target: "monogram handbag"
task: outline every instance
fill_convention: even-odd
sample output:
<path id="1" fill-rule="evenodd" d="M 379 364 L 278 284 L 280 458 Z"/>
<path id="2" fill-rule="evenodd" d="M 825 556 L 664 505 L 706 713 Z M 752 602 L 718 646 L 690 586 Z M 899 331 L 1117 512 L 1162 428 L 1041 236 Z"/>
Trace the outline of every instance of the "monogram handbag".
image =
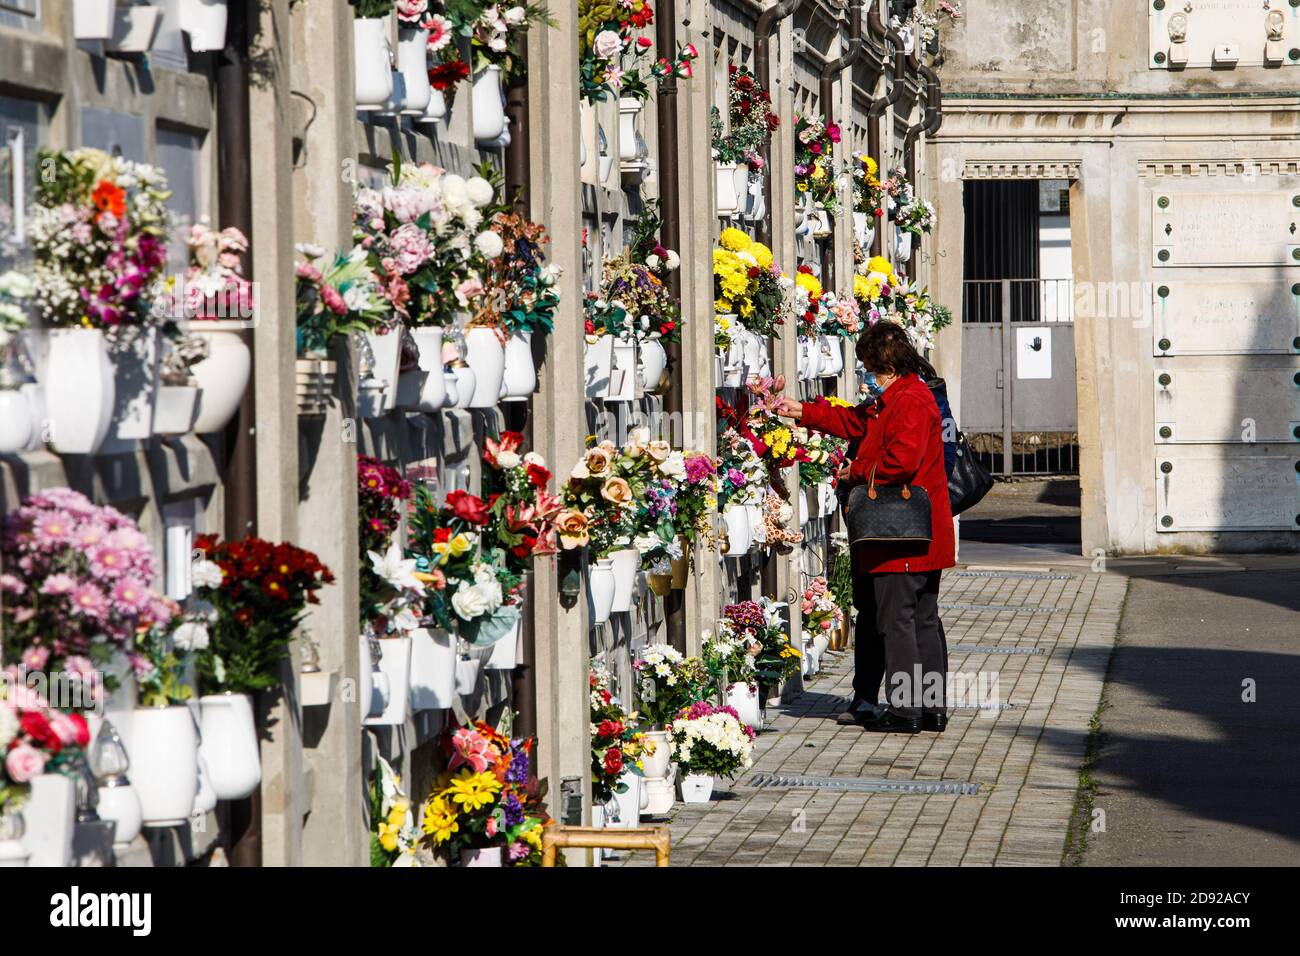
<path id="1" fill-rule="evenodd" d="M 954 517 L 972 507 L 985 497 L 994 484 L 994 478 L 976 459 L 964 434 L 958 434 L 956 456 L 952 473 L 947 481 L 952 511 Z"/>
<path id="2" fill-rule="evenodd" d="M 876 485 L 874 465 L 867 484 L 854 487 L 849 493 L 846 505 L 849 544 L 903 542 L 928 544 L 932 539 L 931 502 L 924 488 L 912 485 Z"/>

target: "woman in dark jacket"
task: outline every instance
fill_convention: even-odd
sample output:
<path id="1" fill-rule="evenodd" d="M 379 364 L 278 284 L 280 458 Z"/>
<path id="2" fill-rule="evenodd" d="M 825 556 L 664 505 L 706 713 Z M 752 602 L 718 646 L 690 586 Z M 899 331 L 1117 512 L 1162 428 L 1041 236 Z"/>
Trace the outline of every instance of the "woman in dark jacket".
<path id="1" fill-rule="evenodd" d="M 946 724 L 946 651 L 938 613 L 940 571 L 954 565 L 955 544 L 945 465 L 942 418 L 935 398 L 920 375 L 928 369 L 902 326 L 881 322 L 865 331 L 857 342 L 857 357 L 883 390 L 875 401 L 846 409 L 785 399 L 780 412 L 808 427 L 858 443 L 856 454 L 840 473 L 845 487 L 868 482 L 873 471 L 877 485 L 913 485 L 925 489 L 931 504 L 931 541 L 927 544 L 858 545 L 854 549 L 855 604 L 858 610 L 854 699 L 841 722 L 859 722 L 868 730 L 914 733 L 922 729 L 942 731 Z M 871 664 L 875 642 L 883 644 L 888 707 L 878 714 L 873 707 L 879 693 L 880 671 Z"/>

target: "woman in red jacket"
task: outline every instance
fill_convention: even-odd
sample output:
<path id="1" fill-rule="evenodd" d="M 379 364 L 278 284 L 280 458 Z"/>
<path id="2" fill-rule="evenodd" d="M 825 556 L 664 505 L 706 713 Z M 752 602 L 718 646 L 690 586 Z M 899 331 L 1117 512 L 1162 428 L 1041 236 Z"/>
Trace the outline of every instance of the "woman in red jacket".
<path id="1" fill-rule="evenodd" d="M 882 321 L 863 333 L 856 344 L 857 357 L 882 390 L 876 401 L 849 408 L 785 400 L 780 411 L 804 426 L 858 442 L 857 454 L 840 472 L 841 490 L 868 481 L 873 468 L 877 485 L 907 484 L 923 488 L 930 499 L 932 530 L 930 543 L 861 545 L 854 548 L 855 605 L 858 611 L 855 654 L 854 698 L 840 723 L 861 723 L 867 730 L 914 733 L 922 729 L 942 732 L 946 724 L 946 648 L 938 613 L 940 571 L 955 564 L 954 534 L 944 459 L 941 418 L 934 397 L 918 373 L 925 367 L 903 327 Z M 876 711 L 882 669 L 877 662 L 882 643 L 888 708 Z"/>

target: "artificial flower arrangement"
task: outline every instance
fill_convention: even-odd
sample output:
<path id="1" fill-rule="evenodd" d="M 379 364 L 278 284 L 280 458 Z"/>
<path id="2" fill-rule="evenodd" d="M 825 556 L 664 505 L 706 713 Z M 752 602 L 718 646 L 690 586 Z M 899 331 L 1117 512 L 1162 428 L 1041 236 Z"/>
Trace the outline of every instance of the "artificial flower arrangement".
<path id="1" fill-rule="evenodd" d="M 187 268 L 183 276 L 181 289 L 173 291 L 171 318 L 195 320 L 248 320 L 254 316 L 253 285 L 242 273 L 241 256 L 249 250 L 248 240 L 240 230 L 234 227 L 217 230 L 212 228 L 207 217 L 203 217 L 185 232 L 188 260 Z"/>
<path id="2" fill-rule="evenodd" d="M 75 711 L 66 713 L 53 708 L 43 696 L 14 674 L 12 666 L 0 684 L 0 812 L 21 808 L 29 794 L 31 781 L 41 774 L 62 772 L 75 766 L 80 760 L 91 736 L 85 718 Z"/>
<path id="3" fill-rule="evenodd" d="M 277 686 L 281 664 L 288 659 L 291 641 L 308 605 L 320 603 L 316 592 L 335 579 L 314 553 L 288 543 L 272 543 L 252 535 L 234 542 L 219 542 L 215 535 L 199 535 L 194 544 L 200 555 L 190 569 L 195 597 L 213 607 L 207 644 L 195 653 L 200 691 L 205 694 L 225 692 L 250 693 Z"/>
<path id="4" fill-rule="evenodd" d="M 795 441 L 803 448 L 804 454 L 798 465 L 801 486 L 808 487 L 834 480 L 847 455 L 847 443 L 844 439 L 824 433 L 808 430 L 796 425 L 794 429 Z M 832 404 L 825 396 L 818 396 L 809 403 L 813 404 Z M 842 405 L 848 404 L 839 399 L 835 400 Z"/>
<path id="5" fill-rule="evenodd" d="M 428 585 L 426 609 L 436 626 L 457 634 L 469 644 L 480 647 L 490 646 L 510 632 L 518 621 L 524 577 L 506 566 L 501 549 L 485 539 L 485 531 L 492 518 L 487 501 L 462 490 L 449 491 L 442 505 L 438 505 L 429 486 L 418 483 L 408 523 L 410 551 L 414 554 L 421 579 Z"/>
<path id="6" fill-rule="evenodd" d="M 417 561 L 404 557 L 399 541 L 395 540 L 404 504 L 411 498 L 411 486 L 395 469 L 367 456 L 358 456 L 357 464 L 359 571 L 359 603 L 362 633 L 379 638 L 407 636 L 419 626 L 423 613 L 425 586 L 415 575 Z"/>
<path id="7" fill-rule="evenodd" d="M 43 172 L 37 183 L 35 205 L 30 214 L 28 236 L 33 258 L 34 299 L 48 328 L 88 328 L 110 331 L 153 323 L 153 301 L 162 291 L 156 286 L 166 264 L 166 242 L 171 219 L 164 203 L 170 195 L 162 170 L 86 147 L 69 152 L 41 149 L 37 161 Z"/>
<path id="8" fill-rule="evenodd" d="M 935 220 L 935 208 L 929 201 L 917 198 L 914 193 L 914 187 L 900 168 L 891 171 L 889 178 L 884 181 L 882 188 L 889 198 L 892 222 L 904 231 L 917 236 L 930 232 Z"/>
<path id="9" fill-rule="evenodd" d="M 562 503 L 548 488 L 552 476 L 542 456 L 535 451 L 521 452 L 523 436 L 516 432 L 506 431 L 497 439 L 486 437 L 482 456 L 486 467 L 483 476 L 483 487 L 488 496 L 488 518 L 482 533 L 483 546 L 500 556 L 498 560 L 521 579 L 535 557 L 554 554 L 557 550 L 556 518 L 562 510 Z"/>
<path id="10" fill-rule="evenodd" d="M 796 437 L 792 426 L 788 424 L 778 415 L 777 411 L 784 396 L 785 386 L 784 376 L 779 375 L 774 378 L 752 376 L 746 386 L 750 399 L 747 422 L 750 433 L 758 440 L 754 444 L 754 451 L 774 469 L 779 469 L 801 461 L 807 456 Z"/>
<path id="11" fill-rule="evenodd" d="M 883 217 L 883 194 L 882 185 L 878 177 L 879 168 L 875 159 L 864 153 L 855 153 L 847 165 L 846 171 L 851 178 L 853 193 L 853 211 L 877 218 Z"/>
<path id="12" fill-rule="evenodd" d="M 707 689 L 709 677 L 701 658 L 686 657 L 669 644 L 652 644 L 643 648 L 632 663 L 639 710 L 651 727 L 664 727 L 682 708 L 699 699 Z"/>
<path id="13" fill-rule="evenodd" d="M 590 443 L 583 456 L 573 467 L 562 494 L 566 510 L 558 520 L 561 542 L 565 549 L 582 546 L 589 547 L 592 559 L 604 558 L 616 550 L 630 547 L 638 527 L 638 511 L 635 492 L 625 472 L 631 469 L 618 461 L 623 452 L 609 440 L 597 442 L 589 438 Z M 570 516 L 582 515 L 581 524 Z"/>
<path id="14" fill-rule="evenodd" d="M 824 575 L 812 578 L 801 597 L 801 617 L 804 641 L 811 641 L 818 632 L 830 632 L 838 629 L 843 623 L 843 614 L 835 594 L 830 588 Z"/>
<path id="15" fill-rule="evenodd" d="M 762 649 L 762 643 L 747 630 L 735 627 L 730 620 L 724 618 L 718 622 L 716 634 L 709 635 L 702 644 L 702 660 L 714 686 L 725 689 L 736 683 L 743 683 L 753 686 L 757 683 L 756 660 Z"/>
<path id="16" fill-rule="evenodd" d="M 683 773 L 732 778 L 738 772 L 753 765 L 752 750 L 755 730 L 741 721 L 735 709 L 729 706 L 717 707 L 705 701 L 695 701 L 678 712 L 666 726 L 672 746 L 673 758 Z"/>
<path id="17" fill-rule="evenodd" d="M 739 505 L 760 504 L 764 499 L 769 481 L 768 469 L 762 458 L 755 452 L 753 439 L 742 433 L 743 423 L 738 427 L 724 416 L 719 421 L 718 439 L 719 457 L 717 468 L 718 482 L 718 506 L 719 511 L 733 504 Z"/>
<path id="18" fill-rule="evenodd" d="M 25 358 L 19 334 L 30 326 L 26 304 L 36 289 L 31 279 L 22 273 L 13 270 L 0 274 L 0 388 L 16 388 L 15 381 L 22 382 L 22 377 L 15 373 L 15 367 L 23 369 Z"/>
<path id="19" fill-rule="evenodd" d="M 939 53 L 939 31 L 943 20 L 955 21 L 962 18 L 961 4 L 952 0 L 938 0 L 934 12 L 927 11 L 919 3 L 912 11 L 911 19 L 918 39 L 923 47 L 931 53 Z"/>
<path id="20" fill-rule="evenodd" d="M 424 808 L 421 825 L 424 846 L 445 857 L 476 851 L 501 849 L 506 866 L 538 866 L 541 860 L 541 837 L 543 829 L 553 822 L 546 810 L 547 783 L 534 777 L 532 766 L 533 738 L 508 738 L 480 720 L 469 726 L 446 730 L 442 739 L 443 752 L 449 757 L 448 770 L 435 781 Z"/>
<path id="21" fill-rule="evenodd" d="M 719 313 L 715 309 L 714 324 L 714 344 L 716 349 L 723 351 L 730 349 L 733 343 L 735 332 L 734 317 L 731 315 Z"/>
<path id="22" fill-rule="evenodd" d="M 866 324 L 873 325 L 879 321 L 892 321 L 906 328 L 916 347 L 923 350 L 932 348 L 937 331 L 949 325 L 952 319 L 950 310 L 934 302 L 925 288 L 911 284 L 895 273 L 887 259 L 877 255 L 859 268 L 866 271 L 854 275 L 854 295 L 863 311 Z"/>
<path id="23" fill-rule="evenodd" d="M 580 0 L 578 8 L 580 96 L 589 103 L 602 102 L 612 95 L 645 101 L 650 95 L 649 80 L 661 84 L 670 77 L 686 79 L 693 75 L 692 61 L 699 56 L 693 43 L 679 47 L 671 58 L 664 56 L 654 57 L 654 39 L 636 33 L 653 24 L 654 12 L 648 0 Z"/>
<path id="24" fill-rule="evenodd" d="M 376 756 L 376 764 L 369 792 L 371 830 L 370 837 L 370 867 L 416 867 L 416 855 L 420 834 L 411 800 L 402 787 L 401 779 L 383 758 Z"/>
<path id="25" fill-rule="evenodd" d="M 754 656 L 754 672 L 760 681 L 769 686 L 774 686 L 799 671 L 801 653 L 788 639 L 780 610 L 772 599 L 764 597 L 757 601 L 746 601 L 728 605 L 723 608 L 722 617 L 733 633 L 747 640 L 756 640 L 762 648 Z"/>
<path id="26" fill-rule="evenodd" d="M 544 227 L 515 212 L 498 212 L 491 219 L 491 229 L 502 239 L 501 253 L 487 260 L 482 267 L 481 283 L 483 290 L 478 311 L 486 324 L 492 324 L 510 334 L 547 334 L 551 332 L 560 297 L 557 287 L 561 272 L 560 267 L 545 262 L 545 247 L 551 242 Z"/>
<path id="27" fill-rule="evenodd" d="M 715 310 L 716 314 L 736 314 L 748 331 L 767 338 L 775 337 L 790 307 L 787 294 L 790 283 L 782 275 L 780 268 L 774 263 L 772 251 L 765 245 L 754 240 L 742 230 L 730 227 L 723 230 L 719 239 L 719 247 L 713 251 Z"/>
<path id="28" fill-rule="evenodd" d="M 383 293 L 396 317 L 412 326 L 453 326 L 458 311 L 465 311 L 484 289 L 480 277 L 486 262 L 501 254 L 505 243 L 486 221 L 498 210 L 492 173 L 465 178 L 429 164 L 398 164 L 390 166 L 390 182 L 382 189 L 361 188 L 354 202 L 354 238 L 379 280 Z"/>
<path id="29" fill-rule="evenodd" d="M 747 68 L 728 64 L 728 113 L 725 124 L 720 111 L 715 106 L 711 113 L 711 143 L 714 160 L 726 164 L 747 164 L 751 174 L 761 171 L 765 162 L 763 154 L 772 134 L 780 125 L 779 117 L 771 108 L 771 96 Z"/>
<path id="30" fill-rule="evenodd" d="M 617 795 L 627 791 L 629 785 L 621 779 L 627 773 L 642 775 L 641 755 L 646 752 L 653 753 L 653 744 L 645 741 L 644 734 L 636 729 L 638 714 L 626 711 L 612 691 L 612 679 L 607 669 L 593 661 L 589 668 L 590 726 L 592 753 L 591 771 L 593 803 L 607 804 Z"/>
<path id="31" fill-rule="evenodd" d="M 466 78 L 490 66 L 499 66 L 508 79 L 522 74 L 522 65 L 517 56 L 519 44 L 531 25 L 538 22 L 555 26 L 544 6 L 528 3 L 506 6 L 501 3 L 486 4 L 475 0 L 449 0 L 431 3 L 427 0 L 397 0 L 399 21 L 428 30 L 427 45 L 431 60 L 436 64 L 428 71 L 431 84 L 441 91 L 447 91 Z M 458 38 L 469 46 L 471 62 L 464 61 Z"/>
<path id="32" fill-rule="evenodd" d="M 603 265 L 599 298 L 625 311 L 632 330 L 639 340 L 656 338 L 671 342 L 680 341 L 680 308 L 677 298 L 658 274 L 649 266 L 634 259 L 630 250 L 625 250 L 621 255 L 606 259 Z"/>
<path id="33" fill-rule="evenodd" d="M 718 509 L 718 460 L 704 452 L 687 450 L 683 453 L 683 466 L 685 474 L 676 487 L 676 531 L 691 544 L 702 541 L 713 547 L 713 537 L 711 516 Z"/>
<path id="34" fill-rule="evenodd" d="M 27 671 L 63 675 L 72 698 L 88 708 L 98 705 L 118 684 L 116 655 L 122 654 L 135 671 L 146 665 L 132 643 L 137 632 L 166 627 L 176 615 L 176 605 L 150 587 L 158 572 L 150 545 L 133 520 L 109 506 L 97 506 L 77 491 L 53 487 L 25 499 L 5 518 L 0 553 L 4 659 L 20 663 Z"/>
<path id="35" fill-rule="evenodd" d="M 832 292 L 826 292 L 821 296 L 822 320 L 819 326 L 820 332 L 826 335 L 847 338 L 855 338 L 861 330 L 860 308 L 856 298 L 851 296 L 841 297 Z"/>
<path id="36" fill-rule="evenodd" d="M 655 319 L 651 316 L 650 321 L 635 323 L 639 339 L 659 338 L 674 342 L 680 341 L 682 329 L 680 302 L 668 287 L 671 274 L 680 268 L 680 258 L 676 252 L 663 246 L 659 239 L 659 233 L 662 226 L 658 198 L 646 201 L 637 219 L 635 233 L 626 253 L 628 260 L 643 267 L 659 284 L 650 286 L 656 293 L 654 298 L 667 304 L 667 308 L 660 310 L 659 328 L 655 328 Z M 605 290 L 607 297 L 624 298 Z M 639 293 L 633 295 L 634 300 L 639 297 Z M 634 303 L 631 307 L 636 312 Z"/>
<path id="37" fill-rule="evenodd" d="M 840 211 L 841 205 L 837 190 L 834 169 L 834 146 L 842 140 L 840 126 L 821 117 L 813 119 L 796 115 L 795 122 L 795 162 L 794 171 L 796 191 L 802 196 L 806 196 L 833 215 Z"/>
<path id="38" fill-rule="evenodd" d="M 797 321 L 798 335 L 816 337 L 820 333 L 823 319 L 822 298 L 825 290 L 811 267 L 805 264 L 798 267 L 795 274 L 792 298 L 792 308 Z"/>
<path id="39" fill-rule="evenodd" d="M 587 344 L 593 344 L 606 335 L 621 337 L 633 334 L 632 321 L 627 311 L 620 303 L 609 300 L 598 292 L 589 292 L 584 295 L 584 337 Z"/>
<path id="40" fill-rule="evenodd" d="M 346 254 L 337 254 L 331 264 L 323 270 L 315 261 L 325 255 L 323 248 L 301 243 L 297 250 L 305 258 L 295 265 L 296 293 L 296 334 L 298 356 L 324 357 L 333 337 L 368 331 L 390 332 L 394 325 L 393 313 L 378 276 L 368 263 L 366 251 L 359 245 Z"/>

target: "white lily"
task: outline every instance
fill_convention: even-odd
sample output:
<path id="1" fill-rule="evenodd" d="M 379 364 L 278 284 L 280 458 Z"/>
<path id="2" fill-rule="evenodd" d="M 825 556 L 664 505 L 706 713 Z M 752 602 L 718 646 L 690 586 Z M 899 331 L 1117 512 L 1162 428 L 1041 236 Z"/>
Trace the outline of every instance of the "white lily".
<path id="1" fill-rule="evenodd" d="M 368 557 L 371 562 L 374 573 L 399 590 L 411 590 L 423 595 L 425 585 L 413 576 L 418 562 L 414 559 L 403 559 L 400 546 L 395 541 L 383 556 L 372 551 L 368 551 Z"/>

